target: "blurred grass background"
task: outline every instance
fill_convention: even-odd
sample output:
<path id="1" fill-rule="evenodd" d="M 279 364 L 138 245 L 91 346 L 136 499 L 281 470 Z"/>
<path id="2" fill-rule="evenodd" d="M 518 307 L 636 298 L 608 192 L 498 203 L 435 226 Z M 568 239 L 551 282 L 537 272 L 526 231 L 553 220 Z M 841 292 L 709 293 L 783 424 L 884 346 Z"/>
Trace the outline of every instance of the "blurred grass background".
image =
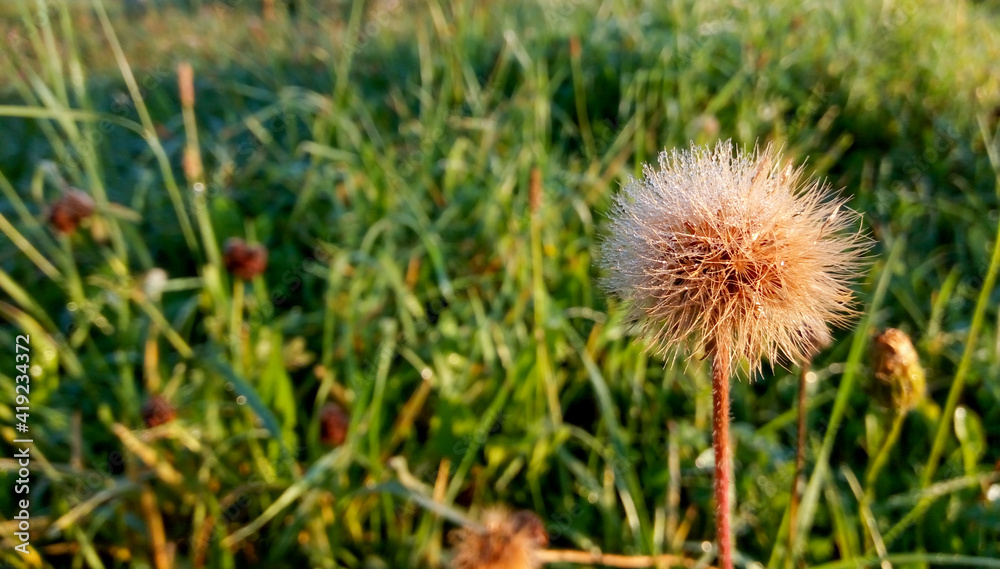
<path id="1" fill-rule="evenodd" d="M 619 309 L 596 287 L 592 256 L 611 193 L 662 149 L 730 137 L 743 146 L 773 141 L 811 173 L 848 193 L 877 244 L 872 269 L 858 290 L 865 312 L 858 326 L 816 359 L 809 385 L 808 483 L 792 556 L 787 549 L 788 507 L 793 475 L 797 373 L 779 368 L 733 386 L 737 557 L 740 567 L 1000 567 L 1000 295 L 996 289 L 1000 18 L 996 4 L 964 1 L 650 2 L 611 0 L 102 1 L 18 0 L 0 5 L 0 231 L 0 384 L 4 487 L 14 482 L 14 336 L 31 336 L 32 557 L 14 553 L 13 493 L 0 496 L 2 559 L 9 567 L 437 567 L 448 560 L 445 512 L 472 512 L 497 503 L 534 510 L 545 520 L 554 546 L 639 554 L 681 552 L 712 561 L 710 386 L 703 361 L 667 366 L 625 335 Z M 889 325 L 912 335 L 928 375 L 929 397 L 909 416 L 878 480 L 860 488 L 894 416 L 868 396 L 870 337 Z M 267 272 L 244 284 L 225 272 L 221 249 L 230 236 L 268 247 Z M 71 236 L 52 231 L 46 213 L 70 186 L 92 195 L 96 210 Z M 147 429 L 143 411 L 153 400 L 176 409 L 176 419 Z M 193 101 L 179 95 L 178 65 L 193 67 Z"/>

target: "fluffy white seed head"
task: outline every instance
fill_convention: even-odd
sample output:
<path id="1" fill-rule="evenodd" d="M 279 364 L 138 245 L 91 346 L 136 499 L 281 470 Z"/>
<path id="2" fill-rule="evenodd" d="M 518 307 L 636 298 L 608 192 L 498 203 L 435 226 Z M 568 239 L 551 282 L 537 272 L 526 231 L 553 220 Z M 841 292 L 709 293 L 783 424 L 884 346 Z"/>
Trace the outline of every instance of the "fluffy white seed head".
<path id="1" fill-rule="evenodd" d="M 746 357 L 755 371 L 764 356 L 775 362 L 802 362 L 830 338 L 829 325 L 845 325 L 853 315 L 850 285 L 861 273 L 868 239 L 852 228 L 859 217 L 823 185 L 801 182 L 802 170 L 785 166 L 774 147 L 742 153 L 726 140 L 711 148 L 693 146 L 687 150 L 660 153 L 658 170 L 646 165 L 642 179 L 631 179 L 614 198 L 607 235 L 601 245 L 600 261 L 607 274 L 602 285 L 627 305 L 631 322 L 653 351 L 663 353 L 685 344 L 694 351 L 710 350 L 715 342 L 726 342 L 733 357 Z"/>
<path id="2" fill-rule="evenodd" d="M 531 511 L 523 510 L 512 512 L 503 507 L 488 509 L 482 514 L 482 529 L 467 527 L 453 531 L 450 536 L 454 549 L 454 556 L 450 566 L 454 569 L 539 569 L 542 564 L 537 554 L 541 550 L 548 546 L 549 540 L 548 534 L 540 518 Z"/>

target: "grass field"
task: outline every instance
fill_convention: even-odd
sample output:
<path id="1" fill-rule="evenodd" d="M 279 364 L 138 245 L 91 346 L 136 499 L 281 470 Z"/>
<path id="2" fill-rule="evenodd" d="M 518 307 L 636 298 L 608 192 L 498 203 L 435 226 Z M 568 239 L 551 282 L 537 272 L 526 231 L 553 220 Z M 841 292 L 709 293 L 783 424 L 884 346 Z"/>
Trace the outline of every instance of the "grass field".
<path id="1" fill-rule="evenodd" d="M 208 1 L 18 0 L 0 5 L 0 322 L 0 479 L 16 488 L 18 422 L 30 428 L 30 555 L 15 552 L 19 493 L 0 494 L 0 561 L 11 567 L 441 567 L 450 561 L 448 534 L 462 515 L 477 518 L 494 503 L 537 512 L 556 547 L 630 555 L 672 553 L 713 565 L 711 398 L 707 361 L 653 358 L 623 324 L 624 311 L 600 289 L 594 257 L 613 192 L 664 149 L 730 138 L 744 148 L 773 141 L 809 174 L 844 192 L 874 242 L 870 271 L 859 279 L 860 319 L 814 360 L 808 388 L 805 488 L 791 553 L 788 512 L 794 474 L 798 370 L 776 367 L 732 384 L 736 505 L 734 526 L 737 567 L 1000 567 L 1000 238 L 1000 14 L 995 3 L 936 0 L 767 2 L 579 0 L 381 0 L 276 2 Z M 898 441 L 885 446 L 895 415 L 872 397 L 871 339 L 888 326 L 912 335 L 926 373 L 928 396 L 901 421 Z M 267 270 L 245 281 L 226 271 L 226 241 L 235 237 L 268 248 Z M 95 210 L 68 233 L 54 229 L 52 210 L 71 187 L 92 198 Z M 18 415 L 16 336 L 30 336 L 30 413 Z M 883 446 L 888 461 L 874 481 L 865 477 Z"/>

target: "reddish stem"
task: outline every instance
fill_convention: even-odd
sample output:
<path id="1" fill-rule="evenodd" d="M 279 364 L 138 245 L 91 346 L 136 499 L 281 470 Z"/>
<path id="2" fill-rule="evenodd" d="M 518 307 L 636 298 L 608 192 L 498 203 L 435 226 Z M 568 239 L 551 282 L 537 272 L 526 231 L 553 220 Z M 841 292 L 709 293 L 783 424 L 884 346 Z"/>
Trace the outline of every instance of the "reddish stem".
<path id="1" fill-rule="evenodd" d="M 729 427 L 729 376 L 730 358 L 728 346 L 725 342 L 716 342 L 712 372 L 713 414 L 713 446 L 715 458 L 715 472 L 714 487 L 717 510 L 717 537 L 720 569 L 732 569 L 732 548 L 730 522 L 731 505 L 729 492 L 732 476 L 730 454 Z"/>

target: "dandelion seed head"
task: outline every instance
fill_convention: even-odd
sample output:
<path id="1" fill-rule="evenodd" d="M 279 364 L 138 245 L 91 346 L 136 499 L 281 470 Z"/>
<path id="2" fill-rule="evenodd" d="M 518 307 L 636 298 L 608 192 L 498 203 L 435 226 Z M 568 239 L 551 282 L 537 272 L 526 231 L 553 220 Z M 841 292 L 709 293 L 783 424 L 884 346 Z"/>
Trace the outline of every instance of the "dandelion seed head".
<path id="1" fill-rule="evenodd" d="M 451 564 L 452 569 L 536 569 L 542 566 L 535 553 L 548 546 L 548 535 L 540 518 L 532 512 L 525 510 L 513 512 L 500 508 L 485 510 L 482 516 L 482 529 L 467 527 L 453 531 L 450 536 L 455 554 Z"/>
<path id="2" fill-rule="evenodd" d="M 660 153 L 658 168 L 645 165 L 641 179 L 632 178 L 613 199 L 609 226 L 599 254 L 605 274 L 602 285 L 626 304 L 629 322 L 654 352 L 663 354 L 685 345 L 695 352 L 711 349 L 714 342 L 726 342 L 733 358 L 747 358 L 753 371 L 759 370 L 763 356 L 773 362 L 802 362 L 832 337 L 828 325 L 847 325 L 855 314 L 850 284 L 862 271 L 868 238 L 851 229 L 859 217 L 822 184 L 802 182 L 802 170 L 784 164 L 774 147 L 743 153 L 726 140 L 712 148 L 693 146 L 687 150 Z"/>

